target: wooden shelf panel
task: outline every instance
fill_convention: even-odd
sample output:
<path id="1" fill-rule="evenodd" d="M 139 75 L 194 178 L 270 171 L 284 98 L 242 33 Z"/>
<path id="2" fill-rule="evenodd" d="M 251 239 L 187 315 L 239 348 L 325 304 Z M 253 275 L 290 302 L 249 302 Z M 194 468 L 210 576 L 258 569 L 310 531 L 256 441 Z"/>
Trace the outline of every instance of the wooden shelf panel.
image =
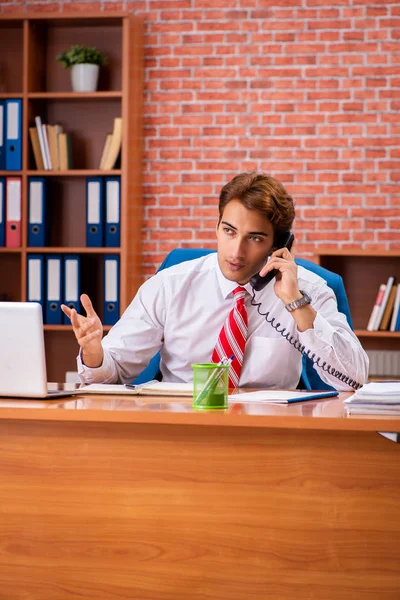
<path id="1" fill-rule="evenodd" d="M 357 329 L 353 332 L 358 336 L 356 337 L 362 337 L 367 338 L 365 337 L 374 338 L 372 337 L 379 338 L 388 338 L 386 339 L 395 338 L 400 338 L 400 332 L 380 331 L 369 331 L 362 329 Z"/>
<path id="2" fill-rule="evenodd" d="M 347 257 L 345 256 L 354 257 L 364 257 L 367 259 L 371 257 L 400 257 L 400 250 L 380 250 L 370 251 L 359 249 L 343 250 L 331 249 L 333 250 L 326 249 L 328 250 L 321 250 L 314 253 L 314 258 L 317 262 L 318 257 L 325 257 L 323 256 L 332 257 Z"/>
<path id="3" fill-rule="evenodd" d="M 31 169 L 33 170 L 21 171 L 0 171 L 0 177 L 22 177 L 25 173 L 29 176 L 71 177 L 105 176 L 119 176 L 123 173 L 121 169 L 104 170 L 96 169 L 85 169 L 55 170 L 41 170 Z"/>
<path id="4" fill-rule="evenodd" d="M 98 26 L 102 26 L 108 23 L 112 23 L 113 24 L 121 21 L 124 17 L 128 17 L 130 13 L 126 11 L 113 11 L 112 15 L 96 11 L 82 13 L 78 11 L 74 12 L 70 12 L 67 17 L 65 13 L 56 13 L 52 14 L 48 13 L 32 12 L 25 13 L 19 18 L 12 14 L 1 14 L 1 22 L 11 21 L 20 25 L 23 20 L 38 21 L 54 22 L 54 24 L 61 22 L 65 24 L 73 25 L 78 27 L 83 26 L 92 25 L 97 22 Z"/>
<path id="5" fill-rule="evenodd" d="M 121 248 L 109 247 L 94 248 L 92 247 L 64 247 L 27 247 L 25 252 L 32 253 L 44 253 L 71 254 L 69 253 L 78 254 L 121 254 Z"/>
<path id="6" fill-rule="evenodd" d="M 28 99 L 56 100 L 71 100 L 104 99 L 109 99 L 122 98 L 122 91 L 101 91 L 92 93 L 86 92 L 69 92 L 42 92 L 28 93 L 27 95 Z"/>
<path id="7" fill-rule="evenodd" d="M 23 98 L 23 94 L 22 92 L 18 93 L 19 92 L 9 93 L 1 92 L 0 95 L 0 100 L 9 99 L 19 98 Z"/>
<path id="8" fill-rule="evenodd" d="M 106 170 L 92 169 L 72 169 L 63 171 L 59 170 L 28 170 L 27 172 L 28 176 L 39 176 L 62 177 L 77 177 L 100 176 L 116 176 L 121 175 L 122 172 L 121 169 Z"/>
<path id="9" fill-rule="evenodd" d="M 21 253 L 23 249 L 22 247 L 16 248 L 0 247 L 0 253 Z"/>

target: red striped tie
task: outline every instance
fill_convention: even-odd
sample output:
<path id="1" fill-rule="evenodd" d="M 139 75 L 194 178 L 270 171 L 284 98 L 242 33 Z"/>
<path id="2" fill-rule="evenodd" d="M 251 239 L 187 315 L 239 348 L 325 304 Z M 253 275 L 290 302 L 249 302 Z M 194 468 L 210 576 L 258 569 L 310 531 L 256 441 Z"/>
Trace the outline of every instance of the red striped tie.
<path id="1" fill-rule="evenodd" d="M 234 355 L 229 372 L 229 387 L 234 389 L 239 387 L 239 382 L 248 330 L 248 318 L 244 300 L 247 292 L 245 288 L 239 286 L 233 290 L 235 298 L 235 305 L 228 315 L 222 328 L 212 355 L 212 362 L 217 363 L 221 361 L 224 357 L 228 358 Z"/>

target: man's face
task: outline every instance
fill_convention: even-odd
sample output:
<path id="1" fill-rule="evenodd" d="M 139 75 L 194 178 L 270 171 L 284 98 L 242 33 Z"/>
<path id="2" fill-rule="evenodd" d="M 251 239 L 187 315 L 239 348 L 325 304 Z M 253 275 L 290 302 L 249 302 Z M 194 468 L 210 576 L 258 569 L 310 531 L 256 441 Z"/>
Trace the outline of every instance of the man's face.
<path id="1" fill-rule="evenodd" d="M 219 266 L 224 276 L 229 280 L 242 284 L 247 283 L 252 276 L 260 271 L 273 247 L 273 228 L 271 222 L 260 213 L 246 209 L 237 199 L 227 203 L 217 230 L 218 254 Z"/>

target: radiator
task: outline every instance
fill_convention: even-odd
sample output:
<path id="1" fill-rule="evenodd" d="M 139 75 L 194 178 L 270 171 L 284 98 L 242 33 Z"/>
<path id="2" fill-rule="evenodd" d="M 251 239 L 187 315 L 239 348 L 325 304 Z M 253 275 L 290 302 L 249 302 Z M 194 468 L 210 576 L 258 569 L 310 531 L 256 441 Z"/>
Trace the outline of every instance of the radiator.
<path id="1" fill-rule="evenodd" d="M 370 360 L 369 373 L 370 376 L 388 376 L 396 378 L 400 378 L 400 351 L 366 350 Z"/>

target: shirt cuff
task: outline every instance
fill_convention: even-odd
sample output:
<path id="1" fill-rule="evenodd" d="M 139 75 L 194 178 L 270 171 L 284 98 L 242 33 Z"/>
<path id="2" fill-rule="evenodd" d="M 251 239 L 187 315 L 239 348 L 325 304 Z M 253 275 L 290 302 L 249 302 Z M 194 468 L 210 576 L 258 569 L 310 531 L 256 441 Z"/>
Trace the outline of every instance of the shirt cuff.
<path id="1" fill-rule="evenodd" d="M 103 349 L 103 360 L 102 365 L 96 368 L 92 368 L 85 365 L 82 360 L 82 348 L 81 348 L 77 357 L 77 367 L 80 380 L 84 383 L 114 383 L 115 375 L 115 370 L 113 362 L 109 354 Z"/>
<path id="2" fill-rule="evenodd" d="M 312 349 L 312 353 L 318 350 L 322 350 L 333 345 L 333 340 L 336 329 L 325 319 L 317 312 L 316 316 L 314 320 L 313 327 L 303 332 L 298 332 L 299 336 L 299 341 L 308 349 Z"/>

